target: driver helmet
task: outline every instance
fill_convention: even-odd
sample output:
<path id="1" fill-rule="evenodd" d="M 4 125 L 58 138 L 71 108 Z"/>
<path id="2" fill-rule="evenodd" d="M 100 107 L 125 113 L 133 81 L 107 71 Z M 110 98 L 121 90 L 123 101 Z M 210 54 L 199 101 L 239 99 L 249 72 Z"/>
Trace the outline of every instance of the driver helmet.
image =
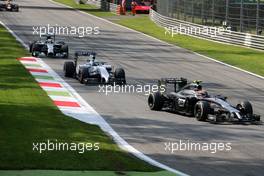
<path id="1" fill-rule="evenodd" d="M 95 60 L 93 56 L 92 59 L 89 59 L 89 63 L 91 66 L 95 66 L 94 62 Z"/>
<path id="2" fill-rule="evenodd" d="M 202 86 L 203 85 L 197 85 L 197 91 L 199 91 L 203 89 Z"/>
<path id="3" fill-rule="evenodd" d="M 200 85 L 198 84 L 195 90 L 198 96 L 205 97 L 209 97 L 209 95 L 207 91 L 203 89 L 202 85 Z"/>
<path id="4" fill-rule="evenodd" d="M 52 42 L 52 38 L 49 34 L 46 39 L 48 43 L 52 43 L 53 41 Z"/>

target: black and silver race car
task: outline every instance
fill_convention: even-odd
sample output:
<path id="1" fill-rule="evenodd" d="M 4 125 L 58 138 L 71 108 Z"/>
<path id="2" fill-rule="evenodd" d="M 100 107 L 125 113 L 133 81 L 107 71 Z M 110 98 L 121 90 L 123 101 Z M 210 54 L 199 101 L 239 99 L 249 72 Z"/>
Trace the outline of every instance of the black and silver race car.
<path id="1" fill-rule="evenodd" d="M 227 100 L 227 98 L 220 95 L 214 96 L 209 95 L 207 91 L 202 88 L 201 81 L 195 81 L 188 84 L 187 79 L 183 78 L 168 78 L 159 80 L 159 87 L 163 86 L 165 91 L 158 91 L 150 94 L 148 98 L 148 104 L 151 110 L 156 110 L 158 111 L 163 109 L 171 111 L 190 116 L 194 116 L 197 120 L 201 121 L 226 122 L 251 122 L 260 121 L 260 116 L 253 113 L 253 109 L 251 103 L 248 101 L 243 101 L 235 106 L 231 105 Z M 173 90 L 169 90 L 169 86 L 172 86 Z"/>
<path id="2" fill-rule="evenodd" d="M 40 40 L 32 42 L 29 47 L 30 53 L 32 53 L 32 57 L 33 56 L 37 57 L 44 54 L 45 56 L 52 57 L 59 57 L 68 58 L 69 54 L 69 52 L 68 45 L 64 43 L 66 42 L 60 41 L 56 41 L 55 39 L 55 35 L 50 35 L 49 34 L 41 36 Z"/>
<path id="3" fill-rule="evenodd" d="M 111 65 L 109 65 L 104 62 L 99 61 L 95 59 L 96 55 L 96 53 L 92 52 L 86 52 L 80 51 L 75 53 L 75 56 L 74 61 L 66 61 L 64 64 L 64 69 L 63 67 L 65 77 L 69 77 L 78 79 L 83 85 L 83 83 L 87 84 L 89 83 L 110 84 L 126 84 L 126 79 L 125 72 L 123 68 L 117 68 L 114 70 Z M 81 64 L 81 60 L 80 60 L 82 56 L 87 59 L 82 63 Z"/>
<path id="4" fill-rule="evenodd" d="M 0 2 L 0 11 L 10 11 L 17 12 L 19 11 L 19 7 L 18 4 L 14 4 L 12 0 L 0 0 L 5 2 Z"/>

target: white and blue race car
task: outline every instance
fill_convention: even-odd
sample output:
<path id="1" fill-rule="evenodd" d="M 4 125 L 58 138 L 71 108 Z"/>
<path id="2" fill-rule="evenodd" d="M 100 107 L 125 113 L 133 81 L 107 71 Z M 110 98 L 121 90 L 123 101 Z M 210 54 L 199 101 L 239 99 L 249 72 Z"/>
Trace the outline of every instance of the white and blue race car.
<path id="1" fill-rule="evenodd" d="M 126 84 L 126 79 L 125 72 L 123 68 L 116 68 L 114 71 L 112 66 L 107 64 L 105 63 L 107 62 L 102 62 L 95 59 L 96 55 L 96 53 L 92 52 L 85 52 L 81 51 L 75 53 L 74 61 L 66 61 L 64 64 L 64 69 L 63 67 L 65 77 L 70 77 L 78 79 L 83 85 L 83 83 L 87 84 L 89 83 L 110 84 L 114 84 L 112 83 L 121 84 Z M 87 57 L 89 58 L 84 61 L 84 63 L 80 63 L 80 58 L 81 56 Z"/>

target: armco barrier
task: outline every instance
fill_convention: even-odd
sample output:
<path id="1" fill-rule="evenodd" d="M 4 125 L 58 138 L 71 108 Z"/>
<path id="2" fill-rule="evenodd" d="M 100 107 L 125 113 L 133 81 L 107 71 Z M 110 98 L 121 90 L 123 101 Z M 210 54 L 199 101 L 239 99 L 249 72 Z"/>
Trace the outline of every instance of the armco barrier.
<path id="1" fill-rule="evenodd" d="M 103 9 L 104 10 L 108 10 L 112 12 L 116 13 L 117 7 L 117 5 L 113 3 L 108 3 L 107 1 L 95 0 L 87 0 L 86 4 L 87 3 L 88 4 L 92 4 Z"/>
<path id="2" fill-rule="evenodd" d="M 176 35 L 175 29 L 177 29 L 178 33 L 183 33 L 192 36 L 211 40 L 226 43 L 238 45 L 257 49 L 264 50 L 264 36 L 260 36 L 246 33 L 236 32 L 225 29 L 221 27 L 220 28 L 201 25 L 188 22 L 168 17 L 162 15 L 151 9 L 150 12 L 149 16 L 151 20 L 157 24 L 157 25 L 165 28 L 168 34 L 170 34 L 175 33 Z M 208 32 L 204 32 L 205 31 L 210 31 Z M 219 33 L 219 29 L 221 29 L 220 31 Z M 203 32 L 199 32 L 199 31 L 203 31 Z"/>
<path id="3" fill-rule="evenodd" d="M 99 7 L 101 6 L 101 0 L 87 0 L 87 2 L 85 3 L 94 5 L 96 6 Z"/>

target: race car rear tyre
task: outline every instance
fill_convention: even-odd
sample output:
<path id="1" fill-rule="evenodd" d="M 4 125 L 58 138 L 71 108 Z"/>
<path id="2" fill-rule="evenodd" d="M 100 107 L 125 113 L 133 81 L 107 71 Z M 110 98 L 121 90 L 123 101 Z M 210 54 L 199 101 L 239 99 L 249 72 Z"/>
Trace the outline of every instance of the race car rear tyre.
<path id="1" fill-rule="evenodd" d="M 194 114 L 195 118 L 199 121 L 205 121 L 207 119 L 210 108 L 209 103 L 205 101 L 200 101 L 196 103 L 194 107 Z"/>
<path id="2" fill-rule="evenodd" d="M 79 72 L 79 80 L 81 84 L 84 84 L 84 80 L 89 77 L 89 72 L 88 68 L 84 67 L 85 68 L 81 68 L 81 70 Z"/>
<path id="3" fill-rule="evenodd" d="M 241 111 L 243 111 L 241 112 L 249 115 L 253 115 L 253 109 L 251 103 L 248 101 L 243 101 L 239 104 L 238 104 L 236 108 Z"/>
<path id="4" fill-rule="evenodd" d="M 70 61 L 66 62 L 64 64 L 64 76 L 67 77 L 74 77 L 75 71 L 75 67 L 74 62 Z"/>
<path id="5" fill-rule="evenodd" d="M 148 98 L 148 104 L 151 110 L 161 111 L 160 110 L 162 109 L 164 102 L 162 95 L 160 92 L 153 92 L 155 93 L 151 93 Z"/>
<path id="6" fill-rule="evenodd" d="M 126 84 L 125 72 L 123 68 L 117 68 L 114 73 L 114 78 L 115 76 L 116 80 L 120 81 L 118 83 L 122 84 Z"/>

